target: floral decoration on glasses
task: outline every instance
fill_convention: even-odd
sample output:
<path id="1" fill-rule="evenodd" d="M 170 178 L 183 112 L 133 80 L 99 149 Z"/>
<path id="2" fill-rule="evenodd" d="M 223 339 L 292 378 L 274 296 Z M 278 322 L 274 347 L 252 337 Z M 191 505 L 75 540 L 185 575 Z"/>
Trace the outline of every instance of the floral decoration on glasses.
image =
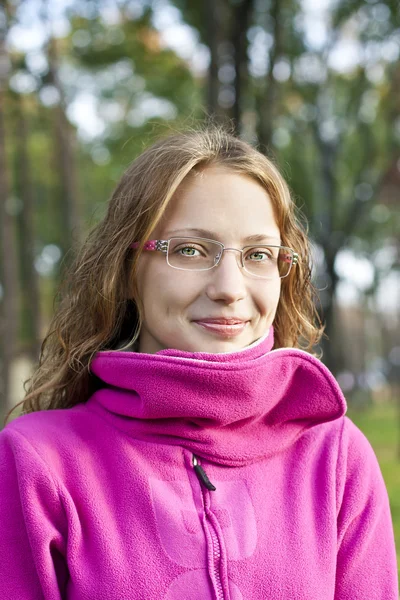
<path id="1" fill-rule="evenodd" d="M 283 278 L 288 275 L 293 265 L 298 263 L 299 255 L 290 248 L 281 246 L 266 244 L 247 246 L 241 249 L 227 248 L 220 242 L 200 237 L 172 237 L 167 240 L 150 240 L 145 243 L 143 249 L 147 251 L 159 251 L 166 255 L 167 264 L 173 268 L 180 270 L 199 271 L 210 270 L 218 265 L 225 251 L 234 251 L 240 253 L 241 261 L 241 266 L 245 271 L 254 276 L 266 279 Z M 133 242 L 130 247 L 134 249 L 139 248 L 139 242 Z"/>

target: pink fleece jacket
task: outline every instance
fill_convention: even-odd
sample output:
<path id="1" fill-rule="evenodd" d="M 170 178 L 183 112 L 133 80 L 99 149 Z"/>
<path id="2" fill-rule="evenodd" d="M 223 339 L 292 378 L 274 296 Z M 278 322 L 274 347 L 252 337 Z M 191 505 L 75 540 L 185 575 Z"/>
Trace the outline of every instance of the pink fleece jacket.
<path id="1" fill-rule="evenodd" d="M 388 498 L 377 460 L 366 438 L 345 415 L 345 401 L 334 378 L 321 362 L 302 351 L 291 349 L 272 350 L 272 334 L 239 352 L 215 355 L 166 350 L 150 355 L 127 352 L 99 352 L 91 367 L 104 386 L 85 403 L 70 409 L 38 412 L 15 419 L 0 435 L 0 600 L 362 600 L 393 600 L 398 599 L 396 557 Z"/>

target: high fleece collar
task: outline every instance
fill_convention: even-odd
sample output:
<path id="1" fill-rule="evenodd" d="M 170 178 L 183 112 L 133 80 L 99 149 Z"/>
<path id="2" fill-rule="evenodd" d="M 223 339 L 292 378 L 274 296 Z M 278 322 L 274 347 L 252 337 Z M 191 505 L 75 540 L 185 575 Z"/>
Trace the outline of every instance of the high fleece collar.
<path id="1" fill-rule="evenodd" d="M 88 406 L 105 416 L 131 436 L 146 441 L 183 446 L 199 456 L 218 463 L 237 466 L 247 464 L 277 453 L 292 445 L 308 428 L 342 417 L 346 411 L 346 403 L 337 382 L 325 366 L 316 358 L 298 349 L 282 349 L 270 351 L 273 345 L 272 327 L 269 335 L 240 351 L 222 354 L 192 353 L 169 349 L 152 354 L 104 351 L 97 354 L 91 364 L 91 371 L 106 385 L 89 399 Z"/>

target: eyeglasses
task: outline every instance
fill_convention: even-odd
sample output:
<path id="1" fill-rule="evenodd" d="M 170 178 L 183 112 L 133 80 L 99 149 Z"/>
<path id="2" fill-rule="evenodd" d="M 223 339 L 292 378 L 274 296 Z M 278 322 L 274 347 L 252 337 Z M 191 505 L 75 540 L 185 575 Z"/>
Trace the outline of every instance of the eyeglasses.
<path id="1" fill-rule="evenodd" d="M 181 270 L 198 271 L 210 270 L 218 265 L 225 251 L 232 251 L 239 252 L 241 256 L 241 267 L 248 273 L 254 276 L 266 279 L 284 278 L 288 275 L 293 265 L 298 263 L 299 255 L 290 248 L 281 246 L 269 245 L 246 246 L 241 250 L 233 248 L 226 248 L 221 242 L 198 237 L 173 237 L 167 240 L 150 240 L 145 243 L 143 249 L 149 251 L 159 251 L 166 254 L 167 264 L 173 268 Z M 134 242 L 130 247 L 135 249 L 139 247 L 139 242 Z"/>

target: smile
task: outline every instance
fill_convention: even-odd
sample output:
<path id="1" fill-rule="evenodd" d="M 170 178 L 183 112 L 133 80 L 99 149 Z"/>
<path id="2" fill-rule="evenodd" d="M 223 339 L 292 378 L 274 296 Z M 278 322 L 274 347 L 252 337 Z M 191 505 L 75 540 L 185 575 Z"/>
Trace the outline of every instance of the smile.
<path id="1" fill-rule="evenodd" d="M 234 337 L 241 334 L 244 330 L 247 324 L 247 321 L 239 321 L 232 319 L 228 319 L 224 320 L 223 319 L 219 320 L 214 320 L 194 321 L 195 324 L 202 328 L 219 336 L 224 337 Z"/>

